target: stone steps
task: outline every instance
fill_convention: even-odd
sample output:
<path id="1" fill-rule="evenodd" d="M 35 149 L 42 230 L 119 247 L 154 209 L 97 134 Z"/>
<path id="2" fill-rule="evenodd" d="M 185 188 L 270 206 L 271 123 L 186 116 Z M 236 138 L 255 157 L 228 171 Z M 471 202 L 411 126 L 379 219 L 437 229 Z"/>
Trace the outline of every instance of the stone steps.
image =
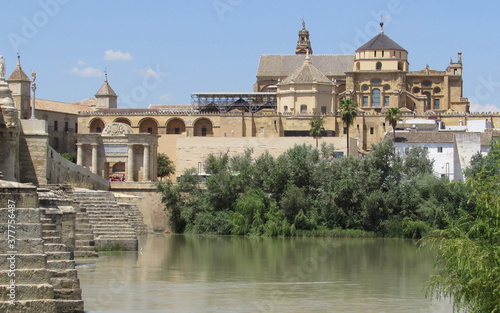
<path id="1" fill-rule="evenodd" d="M 80 189 L 75 189 L 73 196 L 74 202 L 78 207 L 77 220 L 77 233 L 83 233 L 84 230 L 91 228 L 96 248 L 101 249 L 114 248 L 118 245 L 127 250 L 137 250 L 137 237 L 139 229 L 142 235 L 146 227 L 142 220 L 142 216 L 136 206 L 125 205 L 117 203 L 115 198 L 112 192 L 95 191 Z M 87 231 L 86 236 L 82 235 L 76 238 L 80 240 L 87 239 L 91 239 Z"/>
<path id="2" fill-rule="evenodd" d="M 44 246 L 47 259 L 47 266 L 50 277 L 50 282 L 53 287 L 53 296 L 55 300 L 56 312 L 66 313 L 80 312 L 84 312 L 84 304 L 82 298 L 82 293 L 80 287 L 80 283 L 75 269 L 74 252 L 68 250 L 65 244 L 60 243 L 63 239 L 59 231 L 57 231 L 57 225 L 53 223 L 52 218 L 42 218 L 43 223 L 42 228 L 42 234 L 45 241 Z"/>
<path id="3" fill-rule="evenodd" d="M 8 209 L 0 208 L 0 226 L 2 234 L 0 241 L 0 273 L 1 277 L 8 277 L 8 270 L 11 264 L 15 265 L 16 282 L 15 287 L 15 306 L 9 306 L 11 285 L 9 279 L 0 279 L 0 312 L 39 312 L 56 313 L 56 301 L 54 298 L 54 289 L 50 282 L 51 275 L 47 268 L 47 256 L 44 252 L 44 243 L 42 237 L 42 229 L 40 209 L 36 208 L 17 208 L 15 212 L 16 216 L 16 227 L 15 231 L 16 243 L 15 247 L 9 247 L 6 234 L 8 229 L 2 226 L 7 225 Z M 17 251 L 14 258 L 7 254 L 9 250 Z"/>

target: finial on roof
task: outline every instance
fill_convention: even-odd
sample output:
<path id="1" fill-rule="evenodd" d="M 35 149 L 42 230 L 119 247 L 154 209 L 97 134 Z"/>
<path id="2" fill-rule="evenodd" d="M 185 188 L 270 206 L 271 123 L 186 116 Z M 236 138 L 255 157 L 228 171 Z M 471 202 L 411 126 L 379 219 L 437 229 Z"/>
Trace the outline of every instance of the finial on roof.
<path id="1" fill-rule="evenodd" d="M 20 61 L 20 54 L 18 50 L 17 55 L 17 60 L 18 58 L 17 62 L 17 66 L 21 67 L 19 66 L 21 66 Z"/>
<path id="2" fill-rule="evenodd" d="M 108 81 L 107 76 L 107 69 L 106 67 L 104 71 L 105 77 L 105 82 L 107 82 Z"/>
<path id="3" fill-rule="evenodd" d="M 381 29 L 380 27 L 380 33 L 384 33 L 384 28 L 383 30 L 384 23 L 382 19 L 381 20 L 380 25 Z"/>
<path id="4" fill-rule="evenodd" d="M 304 63 L 311 63 L 311 61 L 309 53 L 309 49 L 306 50 L 306 55 Z"/>
<path id="5" fill-rule="evenodd" d="M 303 16 L 301 20 L 302 22 L 303 29 L 305 29 L 305 22 Z"/>

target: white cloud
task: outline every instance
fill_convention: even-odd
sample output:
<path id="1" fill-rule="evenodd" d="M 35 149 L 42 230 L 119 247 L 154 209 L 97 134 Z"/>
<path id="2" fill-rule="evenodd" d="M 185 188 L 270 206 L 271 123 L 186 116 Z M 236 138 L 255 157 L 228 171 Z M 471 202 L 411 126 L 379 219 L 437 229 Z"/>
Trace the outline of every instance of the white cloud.
<path id="1" fill-rule="evenodd" d="M 87 67 L 83 68 L 79 68 L 75 67 L 70 70 L 70 73 L 85 77 L 92 77 L 103 76 L 103 74 L 101 70 L 97 68 Z"/>
<path id="2" fill-rule="evenodd" d="M 471 101 L 470 107 L 470 111 L 473 112 L 500 112 L 500 107 L 497 106 L 493 104 L 480 104 L 472 102 Z"/>
<path id="3" fill-rule="evenodd" d="M 168 102 L 170 103 L 175 102 L 175 97 L 170 93 L 165 93 L 161 95 L 160 94 L 159 100 L 160 98 L 160 101 L 164 102 Z"/>
<path id="4" fill-rule="evenodd" d="M 116 50 L 110 49 L 105 51 L 104 58 L 106 60 L 118 60 L 125 61 L 132 60 L 133 58 L 131 54 L 127 52 L 123 52 Z"/>
<path id="5" fill-rule="evenodd" d="M 80 66 L 86 65 L 86 62 L 82 60 L 77 60 L 76 64 Z"/>

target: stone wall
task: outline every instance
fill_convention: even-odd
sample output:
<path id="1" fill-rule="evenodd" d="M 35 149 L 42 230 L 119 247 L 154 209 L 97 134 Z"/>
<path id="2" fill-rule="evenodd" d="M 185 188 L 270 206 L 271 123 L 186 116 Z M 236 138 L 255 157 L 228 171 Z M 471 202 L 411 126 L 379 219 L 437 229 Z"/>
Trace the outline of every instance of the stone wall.
<path id="1" fill-rule="evenodd" d="M 47 183 L 46 173 L 47 159 L 47 148 L 48 144 L 47 123 L 43 120 L 21 120 L 21 124 L 22 132 L 20 138 L 20 155 L 19 159 L 22 170 L 20 173 L 20 181 L 23 183 L 32 183 L 36 185 L 45 184 Z"/>
<path id="2" fill-rule="evenodd" d="M 127 182 L 112 182 L 110 190 L 114 192 L 115 197 L 119 203 L 125 203 L 137 205 L 143 216 L 143 218 L 149 232 L 163 232 L 168 231 L 167 223 L 167 219 L 163 204 L 161 202 L 161 194 L 157 192 L 154 184 L 149 183 Z"/>
<path id="3" fill-rule="evenodd" d="M 69 184 L 74 186 L 87 188 L 97 190 L 109 190 L 109 181 L 93 173 L 89 170 L 74 163 L 66 159 L 50 147 L 47 147 L 48 154 L 47 157 L 47 183 L 52 184 Z"/>
<path id="4" fill-rule="evenodd" d="M 208 137 L 177 137 L 175 145 L 167 145 L 167 149 L 159 152 L 166 152 L 170 156 L 173 152 L 176 156 L 171 158 L 176 161 L 176 176 L 180 176 L 186 169 L 193 168 L 198 168 L 199 162 L 203 163 L 204 159 L 211 153 L 216 154 L 228 152 L 231 155 L 242 154 L 248 148 L 253 148 L 255 157 L 267 152 L 276 157 L 280 155 L 295 145 L 307 144 L 313 146 L 316 144 L 315 139 L 311 137 L 269 137 L 265 138 L 251 137 L 230 138 L 218 137 L 206 138 Z M 324 137 L 319 140 L 319 146 L 324 142 L 328 144 L 333 144 L 336 151 L 346 152 L 346 138 L 332 137 Z M 356 142 L 353 138 L 351 141 L 351 151 L 352 155 L 356 155 Z M 169 150 L 168 147 L 175 147 L 174 151 Z M 164 147 L 160 140 L 160 148 Z"/>

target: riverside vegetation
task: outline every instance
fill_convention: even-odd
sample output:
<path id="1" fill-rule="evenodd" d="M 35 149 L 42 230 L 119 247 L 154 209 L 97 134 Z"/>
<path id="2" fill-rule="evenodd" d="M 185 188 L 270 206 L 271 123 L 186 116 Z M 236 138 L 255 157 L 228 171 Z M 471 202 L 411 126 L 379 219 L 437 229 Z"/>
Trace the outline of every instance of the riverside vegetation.
<path id="1" fill-rule="evenodd" d="M 333 147 L 323 144 L 320 150 L 307 145 L 295 146 L 276 159 L 267 153 L 253 159 L 251 149 L 242 155 L 230 157 L 226 154 L 208 156 L 205 162 L 206 172 L 210 174 L 205 184 L 201 184 L 199 176 L 194 169 L 185 172 L 177 185 L 169 182 L 159 184 L 157 189 L 163 193 L 163 200 L 169 213 L 172 231 L 180 233 L 286 236 L 301 235 L 347 237 L 369 236 L 423 238 L 420 243 L 431 244 L 437 251 L 436 274 L 431 277 L 427 289 L 427 296 L 452 298 L 458 311 L 471 312 L 500 312 L 500 142 L 494 142 L 487 156 L 475 155 L 465 173 L 466 182 L 449 182 L 447 178 L 437 178 L 432 173 L 432 162 L 428 158 L 427 151 L 419 147 L 411 148 L 404 161 L 396 154 L 392 140 L 375 145 L 368 156 L 358 159 L 350 157 L 335 158 Z"/>
<path id="2" fill-rule="evenodd" d="M 177 183 L 163 182 L 158 184 L 158 190 L 163 194 L 163 201 L 169 213 L 171 230 L 176 233 L 195 233 L 199 234 L 289 236 L 298 235 L 348 237 L 372 236 L 420 238 L 434 229 L 442 229 L 458 216 L 458 209 L 467 199 L 463 183 L 449 183 L 448 178 L 436 178 L 432 172 L 433 161 L 429 160 L 427 151 L 420 147 L 412 148 L 404 160 L 396 153 L 393 141 L 386 141 L 374 146 L 370 154 L 360 159 L 349 157 L 336 157 L 333 146 L 323 143 L 319 149 L 306 145 L 297 145 L 276 158 L 267 153 L 254 158 L 250 149 L 243 154 L 231 157 L 226 153 L 208 156 L 205 161 L 206 183 L 202 183 L 196 169 L 186 170 Z"/>

